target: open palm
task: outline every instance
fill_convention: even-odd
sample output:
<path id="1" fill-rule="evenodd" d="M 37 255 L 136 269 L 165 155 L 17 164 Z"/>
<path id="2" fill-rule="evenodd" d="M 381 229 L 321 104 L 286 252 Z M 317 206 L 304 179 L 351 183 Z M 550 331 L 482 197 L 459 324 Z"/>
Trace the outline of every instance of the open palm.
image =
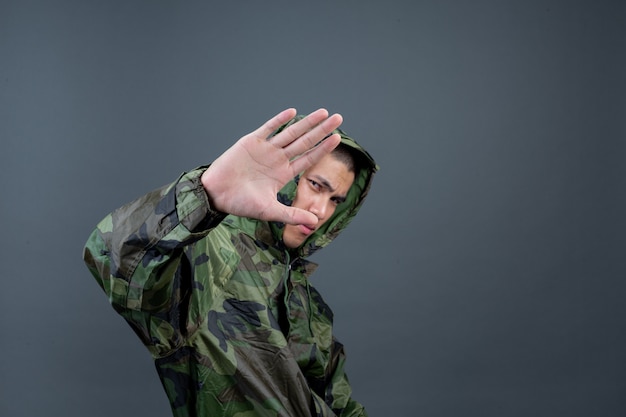
<path id="1" fill-rule="evenodd" d="M 283 205 L 277 201 L 276 194 L 288 181 L 317 162 L 336 147 L 341 139 L 336 133 L 324 139 L 330 133 L 342 124 L 342 115 L 336 114 L 329 116 L 325 109 L 319 109 L 285 129 L 275 136 L 269 136 L 296 115 L 296 109 L 287 109 L 275 116 L 258 129 L 240 139 L 217 159 L 205 172 L 202 177 L 202 182 L 215 209 L 229 214 L 271 221 L 279 221 L 291 224 L 315 224 L 317 220 L 315 215 L 304 210 Z"/>

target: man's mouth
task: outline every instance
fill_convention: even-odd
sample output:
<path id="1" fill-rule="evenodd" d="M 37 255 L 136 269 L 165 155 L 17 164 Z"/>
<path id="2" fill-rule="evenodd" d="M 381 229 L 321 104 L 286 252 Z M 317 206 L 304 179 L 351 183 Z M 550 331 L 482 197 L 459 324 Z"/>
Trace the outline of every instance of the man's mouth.
<path id="1" fill-rule="evenodd" d="M 314 229 L 302 224 L 301 223 L 298 227 L 299 231 L 305 235 L 307 235 L 307 236 L 314 232 L 315 229 Z"/>

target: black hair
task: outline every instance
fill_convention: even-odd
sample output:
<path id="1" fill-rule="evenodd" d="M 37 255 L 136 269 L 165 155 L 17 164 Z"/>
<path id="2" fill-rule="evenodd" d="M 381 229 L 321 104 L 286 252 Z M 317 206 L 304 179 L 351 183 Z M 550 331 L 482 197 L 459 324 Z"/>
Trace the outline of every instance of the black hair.
<path id="1" fill-rule="evenodd" d="M 357 176 L 361 169 L 364 165 L 363 159 L 363 155 L 357 150 L 350 146 L 343 143 L 340 143 L 330 154 L 339 161 L 345 164 L 349 171 L 352 172 Z"/>

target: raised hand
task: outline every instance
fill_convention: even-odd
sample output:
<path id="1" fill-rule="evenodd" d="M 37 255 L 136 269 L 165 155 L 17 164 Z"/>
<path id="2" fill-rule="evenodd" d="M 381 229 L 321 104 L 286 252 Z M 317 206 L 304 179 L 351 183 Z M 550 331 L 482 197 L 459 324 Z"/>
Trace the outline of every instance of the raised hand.
<path id="1" fill-rule="evenodd" d="M 290 224 L 316 225 L 317 217 L 313 214 L 301 209 L 285 206 L 277 201 L 276 194 L 289 180 L 316 163 L 339 144 L 340 136 L 335 134 L 323 139 L 343 122 L 342 115 L 336 114 L 329 116 L 325 109 L 319 109 L 285 129 L 273 137 L 268 137 L 297 114 L 295 109 L 287 109 L 275 116 L 254 132 L 244 136 L 218 158 L 203 174 L 201 180 L 212 205 L 216 210 L 235 215 L 271 221 L 279 221 Z"/>

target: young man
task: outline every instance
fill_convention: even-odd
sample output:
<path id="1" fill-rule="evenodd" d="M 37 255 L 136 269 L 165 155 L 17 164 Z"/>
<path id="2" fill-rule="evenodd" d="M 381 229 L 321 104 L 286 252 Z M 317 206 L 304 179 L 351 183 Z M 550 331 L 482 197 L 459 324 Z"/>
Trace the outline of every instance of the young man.
<path id="1" fill-rule="evenodd" d="M 242 138 L 210 165 L 183 174 L 176 182 L 148 194 L 109 214 L 89 237 L 83 259 L 115 308 L 128 322 L 153 355 L 157 370 L 176 416 L 367 416 L 363 407 L 353 400 L 345 372 L 343 346 L 332 336 L 332 312 L 307 279 L 316 267 L 305 258 L 334 239 L 356 214 L 366 196 L 377 167 L 371 156 L 338 128 L 343 118 L 320 109 L 304 118 L 295 118 L 295 109 L 288 109 L 274 117 L 254 132 Z"/>

